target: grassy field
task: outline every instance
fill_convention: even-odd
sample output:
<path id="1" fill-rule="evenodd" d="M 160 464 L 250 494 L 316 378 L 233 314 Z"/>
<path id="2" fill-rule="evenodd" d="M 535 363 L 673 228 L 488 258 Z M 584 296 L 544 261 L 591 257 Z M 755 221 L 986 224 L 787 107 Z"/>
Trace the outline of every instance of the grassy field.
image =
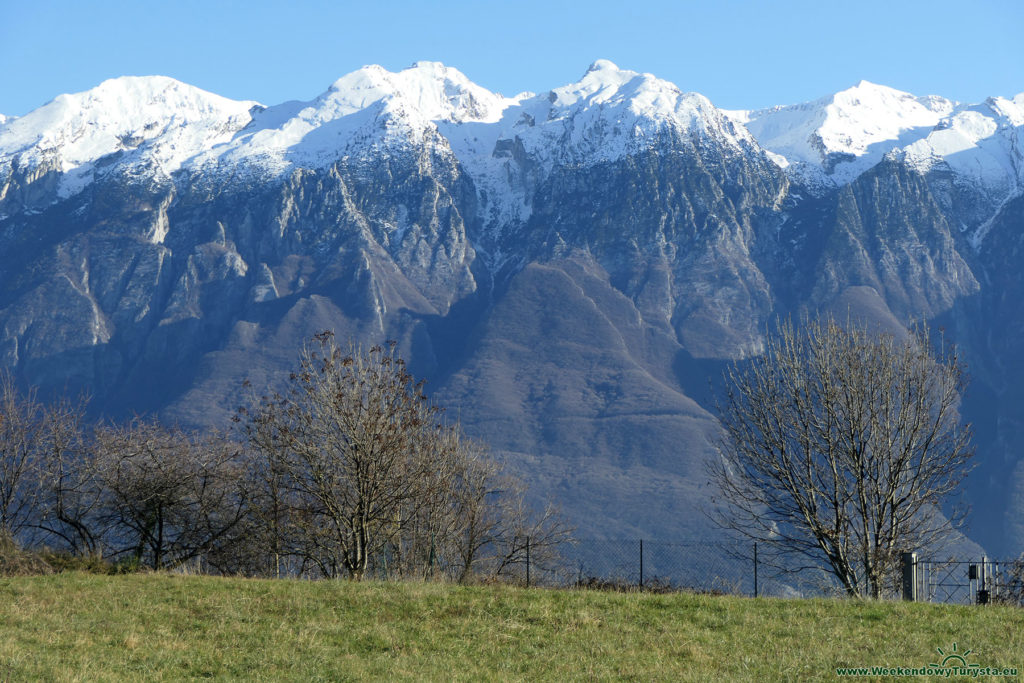
<path id="1" fill-rule="evenodd" d="M 0 680 L 144 680 L 225 679 L 278 681 L 415 679 L 420 680 L 836 680 L 836 666 L 919 666 L 943 660 L 937 648 L 949 655 L 955 642 L 970 664 L 1024 668 L 1024 609 L 812 600 L 753 599 L 691 595 L 658 595 L 419 584 L 271 581 L 144 574 L 117 576 L 68 573 L 49 576 L 0 579 Z"/>

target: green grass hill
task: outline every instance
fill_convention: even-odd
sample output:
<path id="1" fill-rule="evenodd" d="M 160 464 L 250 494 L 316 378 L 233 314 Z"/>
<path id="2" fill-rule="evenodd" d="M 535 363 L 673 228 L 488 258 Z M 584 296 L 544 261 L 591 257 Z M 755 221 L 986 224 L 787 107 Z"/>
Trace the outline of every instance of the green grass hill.
<path id="1" fill-rule="evenodd" d="M 923 667 L 955 652 L 971 665 L 1024 668 L 1024 609 L 1001 606 L 972 607 L 861 601 L 756 599 L 721 596 L 526 589 L 503 586 L 467 587 L 434 583 L 352 583 L 345 581 L 254 580 L 149 574 L 107 576 L 72 572 L 43 576 L 0 579 L 0 681 L 44 680 L 69 681 L 214 679 L 256 681 L 417 680 L 750 680 L 837 680 L 836 667 Z"/>

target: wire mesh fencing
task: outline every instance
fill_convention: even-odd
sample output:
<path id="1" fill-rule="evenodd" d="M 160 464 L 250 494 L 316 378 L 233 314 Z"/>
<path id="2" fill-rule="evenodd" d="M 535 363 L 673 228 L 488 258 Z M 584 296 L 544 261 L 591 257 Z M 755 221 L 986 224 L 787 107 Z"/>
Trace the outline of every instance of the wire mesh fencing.
<path id="1" fill-rule="evenodd" d="M 596 539 L 532 538 L 528 536 L 490 537 L 468 550 L 468 546 L 448 547 L 431 541 L 421 547 L 386 547 L 371 555 L 362 577 L 384 581 L 435 580 L 458 582 L 506 582 L 526 586 L 627 591 L 676 592 L 783 597 L 841 597 L 847 595 L 833 573 L 810 562 L 797 563 L 768 544 L 739 540 L 714 540 Z M 947 602 L 974 602 L 979 587 L 989 591 L 995 601 L 1008 601 L 1012 598 L 1024 605 L 1024 562 L 982 564 L 985 579 L 980 583 L 960 579 L 971 562 L 920 560 L 913 571 L 916 581 L 913 599 Z M 281 556 L 275 563 L 272 574 L 279 577 L 322 578 L 345 576 L 340 572 L 329 573 L 300 557 Z M 902 597 L 898 570 L 884 596 L 892 600 Z"/>
<path id="2" fill-rule="evenodd" d="M 751 596 L 806 597 L 839 597 L 848 595 L 831 571 L 809 562 L 798 563 L 775 548 L 751 541 L 735 540 L 574 539 L 512 536 L 490 538 L 474 547 L 472 556 L 436 547 L 433 542 L 419 550 L 385 548 L 385 552 L 372 557 L 364 576 L 382 580 L 504 581 L 527 586 L 649 592 L 689 592 Z M 918 553 L 903 553 L 900 566 L 893 566 L 883 588 L 883 598 L 969 604 L 1006 603 L 1024 606 L 1024 557 L 1015 560 L 919 558 Z M 285 575 L 307 576 L 307 567 L 285 567 Z"/>
<path id="3" fill-rule="evenodd" d="M 666 541 L 646 539 L 579 539 L 531 552 L 530 539 L 518 539 L 518 548 L 523 551 L 508 566 L 505 576 L 525 585 L 630 591 L 669 592 L 676 591 L 753 596 L 810 597 L 837 597 L 847 595 L 833 574 L 821 568 L 787 566 L 757 543 L 750 541 Z M 913 599 L 934 602 L 970 604 L 1004 603 L 1024 606 L 1024 557 L 1007 561 L 992 560 L 984 557 L 975 559 L 915 559 Z M 898 576 L 894 576 L 895 583 L 883 595 L 888 599 L 907 599 L 905 583 L 901 597 Z"/>
<path id="4" fill-rule="evenodd" d="M 732 541 L 667 541 L 637 538 L 633 539 L 578 539 L 562 544 L 553 552 L 524 554 L 514 566 L 512 577 L 520 583 L 537 586 L 660 592 L 682 591 L 753 596 L 783 596 L 820 595 L 829 592 L 828 582 L 799 580 L 792 576 L 780 578 L 777 572 L 764 561 L 763 550 L 754 542 Z"/>

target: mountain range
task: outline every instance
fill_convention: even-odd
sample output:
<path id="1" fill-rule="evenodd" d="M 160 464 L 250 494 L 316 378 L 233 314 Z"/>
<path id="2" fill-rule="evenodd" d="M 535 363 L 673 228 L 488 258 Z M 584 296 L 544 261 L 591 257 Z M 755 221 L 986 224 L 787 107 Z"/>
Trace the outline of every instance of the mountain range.
<path id="1" fill-rule="evenodd" d="M 1024 94 L 970 105 L 864 82 L 813 102 L 752 111 L 727 111 L 666 81 L 599 60 L 576 82 L 540 94 L 496 95 L 442 64 L 423 61 L 395 74 L 371 65 L 342 77 L 315 99 L 272 105 L 230 100 L 165 77 L 122 77 L 83 93 L 64 95 L 21 117 L 0 117 L 0 366 L 49 392 L 88 389 L 98 412 L 117 417 L 142 411 L 194 426 L 223 425 L 243 399 L 241 381 L 269 388 L 282 380 L 304 339 L 326 328 L 364 344 L 392 338 L 440 403 L 529 483 L 535 498 L 556 500 L 584 536 L 706 538 L 715 533 L 704 514 L 712 494 L 703 468 L 718 435 L 713 399 L 726 364 L 755 357 L 778 319 L 825 311 L 901 334 L 923 320 L 964 355 L 973 378 L 961 411 L 974 425 L 978 464 L 965 495 L 974 508 L 969 535 L 994 554 L 1024 551 L 1024 277 Z"/>

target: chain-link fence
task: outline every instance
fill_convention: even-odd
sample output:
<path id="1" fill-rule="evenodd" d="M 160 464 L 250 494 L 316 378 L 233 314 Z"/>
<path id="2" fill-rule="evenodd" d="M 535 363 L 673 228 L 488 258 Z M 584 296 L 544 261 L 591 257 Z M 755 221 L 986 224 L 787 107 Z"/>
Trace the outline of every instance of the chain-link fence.
<path id="1" fill-rule="evenodd" d="M 690 590 L 704 592 L 757 595 L 761 590 L 758 562 L 754 558 L 754 544 L 711 542 L 676 542 L 645 539 L 613 540 L 584 539 L 576 541 L 563 550 L 562 555 L 572 585 L 588 587 L 637 587 L 649 590 Z"/>
<path id="2" fill-rule="evenodd" d="M 781 575 L 765 558 L 763 549 L 757 543 L 740 541 L 667 541 L 639 539 L 576 539 L 542 553 L 523 552 L 509 574 L 518 582 L 534 586 L 567 587 L 614 590 L 641 590 L 655 592 L 683 591 L 754 596 L 780 596 L 793 597 L 834 593 L 834 583 L 825 575 Z"/>
<path id="3" fill-rule="evenodd" d="M 527 585 L 617 590 L 678 591 L 756 596 L 806 597 L 844 595 L 843 591 L 831 574 L 824 570 L 786 570 L 757 543 L 750 541 L 665 541 L 645 539 L 578 539 L 531 554 L 529 538 L 519 540 L 519 547 L 524 550 L 505 575 Z M 969 604 L 1003 603 L 1024 606 L 1024 557 L 1008 561 L 994 560 L 984 557 L 973 559 L 919 559 L 913 554 L 914 599 L 922 601 Z M 893 593 L 885 593 L 890 597 L 899 598 L 899 586 Z"/>
<path id="4" fill-rule="evenodd" d="M 416 578 L 455 580 L 509 581 L 525 586 L 659 592 L 684 591 L 717 594 L 794 597 L 841 596 L 846 594 L 833 575 L 823 568 L 794 565 L 793 558 L 771 553 L 773 549 L 752 541 L 732 540 L 573 539 L 517 537 L 493 538 L 478 546 L 472 560 L 437 552 L 431 543 L 428 554 L 405 567 L 397 554 L 387 552 L 371 560 L 366 576 L 384 580 Z M 884 593 L 886 598 L 962 604 L 1008 603 L 1024 606 L 1024 557 L 1014 560 L 921 558 L 915 553 L 904 553 Z M 293 568 L 284 575 L 305 576 L 303 567 Z"/>

